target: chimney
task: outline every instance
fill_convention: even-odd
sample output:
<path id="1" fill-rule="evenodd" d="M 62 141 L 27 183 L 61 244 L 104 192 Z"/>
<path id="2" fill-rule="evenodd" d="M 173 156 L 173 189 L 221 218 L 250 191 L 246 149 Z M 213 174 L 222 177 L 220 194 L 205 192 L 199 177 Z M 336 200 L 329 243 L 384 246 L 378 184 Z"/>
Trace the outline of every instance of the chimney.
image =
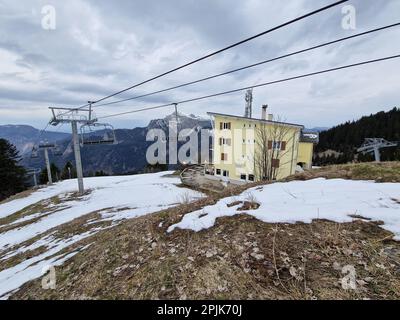
<path id="1" fill-rule="evenodd" d="M 263 120 L 267 120 L 267 111 L 268 105 L 263 105 L 262 108 L 262 115 L 261 119 Z"/>

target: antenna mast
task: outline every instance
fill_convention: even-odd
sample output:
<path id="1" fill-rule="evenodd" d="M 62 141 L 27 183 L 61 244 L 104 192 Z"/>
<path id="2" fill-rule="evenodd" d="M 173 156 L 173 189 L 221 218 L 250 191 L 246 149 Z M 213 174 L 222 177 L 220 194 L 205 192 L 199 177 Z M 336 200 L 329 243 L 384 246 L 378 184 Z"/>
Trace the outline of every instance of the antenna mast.
<path id="1" fill-rule="evenodd" d="M 246 91 L 245 98 L 245 103 L 246 101 L 245 108 L 245 117 L 248 118 L 252 118 L 252 111 L 253 93 L 253 89 L 250 89 Z"/>

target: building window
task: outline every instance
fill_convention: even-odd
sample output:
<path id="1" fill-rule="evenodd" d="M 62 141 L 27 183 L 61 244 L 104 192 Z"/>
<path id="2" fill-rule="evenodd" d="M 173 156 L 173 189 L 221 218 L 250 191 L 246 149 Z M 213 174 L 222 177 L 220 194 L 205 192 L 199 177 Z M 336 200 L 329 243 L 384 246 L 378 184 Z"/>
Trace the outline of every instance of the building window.
<path id="1" fill-rule="evenodd" d="M 279 168 L 280 164 L 280 160 L 278 159 L 272 159 L 272 162 L 271 163 L 273 168 Z"/>
<path id="2" fill-rule="evenodd" d="M 241 174 L 240 179 L 242 180 L 246 180 L 246 174 Z"/>
<path id="3" fill-rule="evenodd" d="M 220 122 L 220 129 L 223 130 L 223 129 L 230 130 L 231 128 L 231 123 L 229 122 Z"/>
<path id="4" fill-rule="evenodd" d="M 250 174 L 249 173 L 248 180 L 250 181 L 254 181 L 255 179 L 254 175 Z"/>
<path id="5" fill-rule="evenodd" d="M 219 138 L 219 145 L 226 145 L 231 146 L 232 142 L 233 141 L 229 138 Z"/>
<path id="6" fill-rule="evenodd" d="M 216 169 L 216 175 L 221 175 L 221 169 Z"/>
<path id="7" fill-rule="evenodd" d="M 229 177 L 229 171 L 225 170 L 223 172 L 223 176 L 225 177 Z"/>
<path id="8" fill-rule="evenodd" d="M 221 160 L 223 161 L 227 161 L 228 159 L 228 154 L 226 153 L 221 153 Z"/>
<path id="9" fill-rule="evenodd" d="M 275 141 L 269 140 L 268 143 L 268 149 L 271 149 L 285 151 L 286 149 L 286 141 Z"/>

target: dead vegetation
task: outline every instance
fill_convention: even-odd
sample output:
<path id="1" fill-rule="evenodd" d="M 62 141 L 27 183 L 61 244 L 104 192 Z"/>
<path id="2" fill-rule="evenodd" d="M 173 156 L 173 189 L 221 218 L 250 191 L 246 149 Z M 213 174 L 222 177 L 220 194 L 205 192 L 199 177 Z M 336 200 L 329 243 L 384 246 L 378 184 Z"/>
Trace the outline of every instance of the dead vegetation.
<path id="1" fill-rule="evenodd" d="M 311 223 L 281 224 L 268 224 L 244 214 L 217 219 L 214 227 L 198 232 L 178 229 L 171 233 L 167 233 L 168 227 L 181 219 L 183 215 L 214 203 L 223 197 L 238 195 L 250 186 L 227 189 L 221 194 L 211 194 L 206 198 L 190 203 L 182 200 L 179 206 L 150 215 L 133 219 L 113 228 L 100 232 L 75 245 L 92 244 L 89 248 L 79 253 L 62 266 L 56 268 L 57 286 L 56 290 L 42 290 L 40 278 L 25 285 L 10 298 L 15 299 L 400 299 L 400 243 L 392 240 L 393 234 L 379 227 L 379 222 L 368 221 L 357 215 L 352 223 L 338 223 L 322 220 L 315 220 Z M 311 179 L 317 177 L 398 181 L 399 163 L 371 164 L 336 166 L 303 173 L 289 179 Z M 255 205 L 258 200 L 246 199 L 249 205 Z M 376 176 L 367 171 L 371 165 Z M 232 205 L 245 205 L 238 202 Z"/>
<path id="2" fill-rule="evenodd" d="M 62 267 L 57 267 L 57 290 L 42 290 L 39 279 L 26 285 L 12 298 L 40 299 L 231 299 L 400 299 L 400 245 L 390 239 L 391 235 L 374 223 L 358 220 L 352 223 L 340 224 L 327 221 L 315 221 L 311 224 L 267 224 L 245 215 L 218 219 L 215 227 L 197 233 L 181 229 L 167 235 L 165 227 L 159 227 L 160 223 L 166 221 L 158 214 L 132 220 L 107 232 L 97 234 L 89 240 L 94 245 L 76 256 Z M 347 275 L 345 266 L 352 266 L 355 271 L 355 289 L 344 289 L 342 283 Z"/>
<path id="3" fill-rule="evenodd" d="M 286 180 L 307 180 L 320 177 L 331 179 L 336 178 L 359 180 L 374 180 L 378 182 L 400 182 L 400 162 L 383 162 L 381 163 L 367 163 L 349 164 L 328 166 L 313 170 L 303 172 L 290 177 Z"/>

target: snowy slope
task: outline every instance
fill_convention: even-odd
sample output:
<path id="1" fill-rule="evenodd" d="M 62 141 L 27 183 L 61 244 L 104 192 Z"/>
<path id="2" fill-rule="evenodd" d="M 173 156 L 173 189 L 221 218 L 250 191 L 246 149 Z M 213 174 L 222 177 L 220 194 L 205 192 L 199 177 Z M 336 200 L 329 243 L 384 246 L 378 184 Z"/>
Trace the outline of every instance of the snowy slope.
<path id="1" fill-rule="evenodd" d="M 348 222 L 354 219 L 348 215 L 357 215 L 374 220 L 381 220 L 385 223 L 382 227 L 394 233 L 395 239 L 400 240 L 400 183 L 377 183 L 370 181 L 358 181 L 338 179 L 327 180 L 321 178 L 307 181 L 296 181 L 284 183 L 276 183 L 248 190 L 239 196 L 224 198 L 214 205 L 205 207 L 201 210 L 190 213 L 184 216 L 181 222 L 170 227 L 168 231 L 172 232 L 175 228 L 190 229 L 197 231 L 212 227 L 218 217 L 234 215 L 243 212 L 268 223 L 283 222 L 290 223 L 301 222 L 309 223 L 314 219 L 326 219 L 339 222 Z M 231 207 L 226 206 L 236 201 L 245 201 L 254 197 L 260 205 L 259 209 L 244 211 L 238 209 L 242 204 Z"/>
<path id="2" fill-rule="evenodd" d="M 116 225 L 124 219 L 132 218 L 162 210 L 178 204 L 182 197 L 196 199 L 204 195 L 175 185 L 181 181 L 175 177 L 165 177 L 169 172 L 153 174 L 115 177 L 102 177 L 88 178 L 84 180 L 86 190 L 91 189 L 90 193 L 81 199 L 63 202 L 77 187 L 75 180 L 65 181 L 37 191 L 23 199 L 19 199 L 0 205 L 0 217 L 9 217 L 28 206 L 58 195 L 61 201 L 58 205 L 50 204 L 51 214 L 36 213 L 5 225 L 0 225 L 0 227 L 11 227 L 18 222 L 28 222 L 28 224 L 0 233 L 0 265 L 9 259 L 25 252 L 45 247 L 47 251 L 22 262 L 10 268 L 0 271 L 0 296 L 16 289 L 24 283 L 41 275 L 41 268 L 49 264 L 57 265 L 77 252 L 72 252 L 62 256 L 56 256 L 57 253 L 71 245 L 102 230 L 95 226 L 88 232 L 81 234 L 76 234 L 66 239 L 59 239 L 46 233 L 85 215 L 98 211 L 101 215 L 100 221 L 112 221 L 112 225 Z M 39 240 L 29 243 L 30 239 L 39 236 Z M 28 221 L 35 218 L 30 224 Z"/>

